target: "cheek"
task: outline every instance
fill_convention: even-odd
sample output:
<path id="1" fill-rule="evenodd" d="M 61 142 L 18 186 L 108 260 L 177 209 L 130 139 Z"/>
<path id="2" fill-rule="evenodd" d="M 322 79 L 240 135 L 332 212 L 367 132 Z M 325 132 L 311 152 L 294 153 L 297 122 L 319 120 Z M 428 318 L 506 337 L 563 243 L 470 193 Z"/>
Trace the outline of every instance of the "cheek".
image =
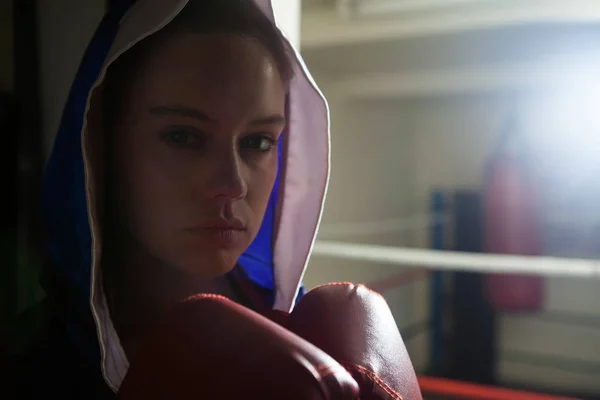
<path id="1" fill-rule="evenodd" d="M 162 231 L 169 231 L 169 225 L 180 219 L 176 216 L 186 185 L 184 180 L 185 176 L 181 174 L 176 164 L 171 163 L 151 146 L 145 145 L 141 142 L 137 145 L 127 144 L 122 147 L 119 157 L 120 188 L 122 204 L 126 211 L 125 217 L 128 222 L 130 230 L 136 235 L 158 234 Z"/>
<path id="2" fill-rule="evenodd" d="M 277 176 L 278 168 L 277 155 L 275 152 L 272 156 L 260 163 L 260 167 L 256 168 L 250 168 L 250 177 L 247 182 L 248 186 L 247 200 L 252 208 L 255 215 L 260 219 L 259 224 L 262 220 Z"/>

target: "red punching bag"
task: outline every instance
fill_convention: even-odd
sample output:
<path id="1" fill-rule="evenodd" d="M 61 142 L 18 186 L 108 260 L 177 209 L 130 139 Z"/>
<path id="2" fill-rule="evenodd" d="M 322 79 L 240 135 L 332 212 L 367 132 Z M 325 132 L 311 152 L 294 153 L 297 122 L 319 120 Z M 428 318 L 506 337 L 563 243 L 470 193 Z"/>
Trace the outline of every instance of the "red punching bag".
<path id="1" fill-rule="evenodd" d="M 538 197 L 533 172 L 529 166 L 530 160 L 526 144 L 516 128 L 513 119 L 501 135 L 500 142 L 490 160 L 484 184 L 484 250 L 489 253 L 523 255 L 541 255 L 541 238 Z M 499 312 L 535 312 L 542 308 L 544 297 L 544 277 L 519 274 L 491 274 L 486 279 L 486 297 L 494 309 Z"/>

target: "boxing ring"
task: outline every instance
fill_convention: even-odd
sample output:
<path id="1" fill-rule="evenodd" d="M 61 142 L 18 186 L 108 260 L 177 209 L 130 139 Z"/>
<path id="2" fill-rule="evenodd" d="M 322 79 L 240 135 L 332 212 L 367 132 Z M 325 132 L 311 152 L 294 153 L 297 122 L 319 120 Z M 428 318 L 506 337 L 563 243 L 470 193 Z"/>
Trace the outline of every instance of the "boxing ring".
<path id="1" fill-rule="evenodd" d="M 435 270 L 464 271 L 491 273 L 508 273 L 531 274 L 549 276 L 565 276 L 589 279 L 600 279 L 600 260 L 596 260 L 535 256 L 491 255 L 480 255 L 462 252 L 443 250 L 434 250 L 354 244 L 329 241 L 320 241 L 315 244 L 314 255 L 327 256 L 387 264 L 417 267 L 435 266 Z"/>
<path id="2" fill-rule="evenodd" d="M 351 261 L 366 266 L 370 264 L 396 266 L 403 270 L 399 273 L 363 283 L 382 294 L 418 281 L 428 281 L 429 295 L 429 371 L 417 371 L 420 385 L 425 399 L 512 399 L 550 400 L 584 398 L 595 398 L 564 393 L 553 390 L 548 393 L 536 393 L 537 389 L 524 391 L 506 387 L 503 382 L 482 378 L 482 382 L 474 382 L 466 378 L 445 376 L 441 367 L 444 348 L 443 310 L 445 306 L 443 298 L 440 293 L 444 274 L 452 274 L 456 283 L 465 276 L 467 284 L 475 282 L 473 277 L 477 277 L 477 284 L 482 284 L 486 276 L 497 275 L 520 275 L 600 283 L 600 259 L 587 257 L 534 256 L 482 253 L 474 237 L 481 234 L 481 222 L 471 216 L 465 219 L 465 208 L 455 204 L 452 209 L 440 207 L 439 194 L 432 195 L 431 214 L 376 222 L 324 224 L 313 250 L 313 257 L 321 262 L 334 259 Z M 428 230 L 429 248 L 419 248 L 404 246 L 385 246 L 367 243 L 356 243 L 355 238 L 404 231 L 408 232 L 420 229 Z M 482 323 L 491 318 L 489 308 L 480 300 L 472 303 L 474 315 L 483 315 Z M 452 245 L 448 245 L 448 230 L 453 237 Z M 600 378 L 600 363 L 596 367 Z M 475 338 L 474 341 L 488 339 Z"/>

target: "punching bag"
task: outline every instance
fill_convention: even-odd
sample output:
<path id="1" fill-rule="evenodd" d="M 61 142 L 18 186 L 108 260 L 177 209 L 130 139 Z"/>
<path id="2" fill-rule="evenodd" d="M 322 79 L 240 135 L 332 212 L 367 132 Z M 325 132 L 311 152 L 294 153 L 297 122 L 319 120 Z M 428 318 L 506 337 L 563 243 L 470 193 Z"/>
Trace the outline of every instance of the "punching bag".
<path id="1" fill-rule="evenodd" d="M 500 140 L 488 163 L 484 184 L 483 203 L 484 221 L 484 251 L 488 253 L 522 255 L 541 255 L 541 239 L 539 203 L 534 174 L 530 167 L 531 159 L 526 143 L 517 128 L 516 120 L 512 117 L 501 133 Z M 520 274 L 492 274 L 486 277 L 485 284 L 486 297 L 496 312 L 537 312 L 543 307 L 544 285 L 543 277 Z"/>

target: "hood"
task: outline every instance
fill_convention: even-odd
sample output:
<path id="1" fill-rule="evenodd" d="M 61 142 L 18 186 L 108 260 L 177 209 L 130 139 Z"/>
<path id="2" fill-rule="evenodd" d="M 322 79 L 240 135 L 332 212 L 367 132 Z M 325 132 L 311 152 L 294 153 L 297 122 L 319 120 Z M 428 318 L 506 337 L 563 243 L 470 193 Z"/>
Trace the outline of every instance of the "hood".
<path id="1" fill-rule="evenodd" d="M 99 261 L 102 252 L 97 209 L 99 190 L 98 183 L 102 174 L 101 152 L 102 134 L 102 83 L 107 67 L 137 42 L 168 24 L 187 4 L 189 0 L 139 0 L 132 5 L 113 10 L 105 16 L 87 49 L 71 89 L 44 178 L 44 203 L 48 238 L 47 247 L 50 259 L 44 285 L 69 333 L 70 339 L 91 362 L 98 362 L 105 379 L 113 391 L 118 388 L 128 368 L 128 363 L 109 315 L 107 303 L 102 287 Z M 254 283 L 274 293 L 274 308 L 288 311 L 293 307 L 315 238 L 322 211 L 329 173 L 329 124 L 327 103 L 295 50 L 294 74 L 289 93 L 289 124 L 279 150 L 280 168 L 263 223 L 257 237 L 240 259 L 239 264 Z M 276 23 L 270 0 L 253 0 L 266 16 Z"/>

